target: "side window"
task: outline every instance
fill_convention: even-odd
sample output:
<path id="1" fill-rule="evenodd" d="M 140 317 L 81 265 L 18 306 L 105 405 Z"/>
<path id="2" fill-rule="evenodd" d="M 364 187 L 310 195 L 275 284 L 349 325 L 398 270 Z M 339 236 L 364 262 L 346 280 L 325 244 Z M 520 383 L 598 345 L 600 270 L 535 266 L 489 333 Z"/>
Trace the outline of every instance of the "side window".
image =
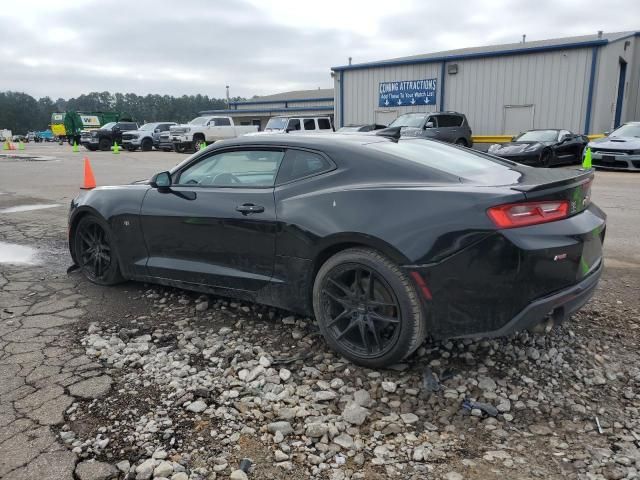
<path id="1" fill-rule="evenodd" d="M 463 119 L 460 115 L 452 115 L 447 114 L 447 115 L 438 115 L 439 127 L 458 127 L 462 125 Z"/>
<path id="2" fill-rule="evenodd" d="M 277 173 L 284 154 L 283 150 L 266 150 L 250 149 L 248 150 L 238 150 L 215 153 L 188 167 L 180 173 L 176 183 L 180 185 L 190 185 L 224 187 L 270 187 L 274 185 Z"/>
<path id="3" fill-rule="evenodd" d="M 215 126 L 230 126 L 231 124 L 229 118 L 222 117 L 216 118 L 215 118 L 211 120 L 215 121 Z"/>
<path id="4" fill-rule="evenodd" d="M 314 130 L 316 129 L 315 124 L 315 120 L 312 118 L 308 119 L 304 119 L 304 130 Z"/>
<path id="5" fill-rule="evenodd" d="M 561 138 L 565 135 L 571 136 L 572 135 L 571 132 L 570 132 L 566 130 L 560 130 L 558 136 L 558 140 L 563 139 Z"/>
<path id="6" fill-rule="evenodd" d="M 324 157 L 316 153 L 300 150 L 295 150 L 291 149 L 287 151 L 281 167 L 277 177 L 277 184 L 281 184 L 312 175 L 331 170 L 334 166 Z"/>
<path id="7" fill-rule="evenodd" d="M 287 129 L 291 131 L 294 131 L 301 130 L 301 126 L 300 121 L 299 119 L 290 119 L 288 123 Z"/>
<path id="8" fill-rule="evenodd" d="M 331 124 L 328 118 L 321 118 L 317 120 L 318 122 L 318 128 L 321 130 L 330 130 L 331 128 Z"/>

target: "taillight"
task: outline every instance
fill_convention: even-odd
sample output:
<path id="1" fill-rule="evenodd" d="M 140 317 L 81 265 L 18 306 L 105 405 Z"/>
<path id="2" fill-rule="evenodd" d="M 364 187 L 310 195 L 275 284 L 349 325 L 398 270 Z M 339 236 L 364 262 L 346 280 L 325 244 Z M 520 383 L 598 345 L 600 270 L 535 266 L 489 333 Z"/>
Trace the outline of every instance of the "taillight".
<path id="1" fill-rule="evenodd" d="M 567 217 L 569 213 L 569 201 L 565 200 L 558 201 L 548 201 L 517 203 L 501 205 L 489 208 L 486 213 L 498 228 L 512 228 L 540 224 L 562 219 Z"/>

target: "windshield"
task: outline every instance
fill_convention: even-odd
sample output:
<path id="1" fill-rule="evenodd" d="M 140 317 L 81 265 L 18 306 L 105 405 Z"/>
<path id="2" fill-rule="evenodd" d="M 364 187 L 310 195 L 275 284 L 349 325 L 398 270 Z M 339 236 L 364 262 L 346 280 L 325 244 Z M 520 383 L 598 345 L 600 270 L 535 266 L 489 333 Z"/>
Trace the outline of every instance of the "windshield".
<path id="1" fill-rule="evenodd" d="M 410 127 L 421 128 L 425 121 L 426 115 L 421 113 L 411 113 L 402 115 L 395 119 L 388 127 Z"/>
<path id="2" fill-rule="evenodd" d="M 197 117 L 189 122 L 190 125 L 203 125 L 208 121 L 209 117 Z"/>
<path id="3" fill-rule="evenodd" d="M 139 128 L 141 129 L 139 130 L 147 131 L 154 130 L 158 124 L 156 123 L 148 123 Z"/>
<path id="4" fill-rule="evenodd" d="M 116 124 L 118 122 L 110 122 L 99 128 L 105 129 L 109 129 L 113 128 Z"/>
<path id="5" fill-rule="evenodd" d="M 550 142 L 558 140 L 558 130 L 533 130 L 531 131 L 525 132 L 516 137 L 515 141 L 528 142 Z"/>
<path id="6" fill-rule="evenodd" d="M 628 124 L 622 126 L 615 130 L 609 135 L 612 137 L 640 137 L 640 124 Z"/>
<path id="7" fill-rule="evenodd" d="M 265 130 L 283 130 L 286 128 L 288 120 L 287 118 L 277 117 L 276 117 L 269 119 L 269 120 L 265 128 Z"/>

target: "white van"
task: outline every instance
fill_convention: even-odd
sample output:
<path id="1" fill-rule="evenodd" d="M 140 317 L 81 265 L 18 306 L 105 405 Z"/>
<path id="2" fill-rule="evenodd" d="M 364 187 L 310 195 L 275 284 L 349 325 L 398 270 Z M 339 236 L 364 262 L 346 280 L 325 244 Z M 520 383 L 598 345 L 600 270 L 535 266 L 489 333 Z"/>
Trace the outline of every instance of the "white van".
<path id="1" fill-rule="evenodd" d="M 245 134 L 248 135 L 260 135 L 280 133 L 301 133 L 305 132 L 320 133 L 333 133 L 334 131 L 330 116 L 277 116 L 269 119 L 264 131 Z"/>

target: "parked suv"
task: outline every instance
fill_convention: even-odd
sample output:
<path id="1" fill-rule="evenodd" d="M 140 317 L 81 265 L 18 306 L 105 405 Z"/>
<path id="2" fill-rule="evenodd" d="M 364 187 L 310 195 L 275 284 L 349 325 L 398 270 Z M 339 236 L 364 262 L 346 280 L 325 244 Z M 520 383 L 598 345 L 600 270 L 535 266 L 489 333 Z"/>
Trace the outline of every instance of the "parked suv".
<path id="1" fill-rule="evenodd" d="M 98 129 L 87 131 L 83 131 L 81 135 L 81 144 L 89 150 L 94 151 L 99 149 L 103 151 L 107 151 L 112 147 L 115 142 L 122 145 L 122 136 L 124 131 L 138 130 L 138 124 L 134 122 L 109 122 Z"/>
<path id="2" fill-rule="evenodd" d="M 329 133 L 334 131 L 330 117 L 326 116 L 297 116 L 293 117 L 281 116 L 277 116 L 269 119 L 265 128 L 262 132 L 251 133 L 247 135 L 259 135 L 279 133 L 300 132 Z"/>
<path id="3" fill-rule="evenodd" d="M 150 151 L 154 146 L 158 148 L 161 132 L 169 132 L 170 127 L 177 124 L 174 122 L 154 122 L 152 123 L 147 123 L 135 131 L 128 131 L 122 134 L 122 146 L 130 151 L 134 151 L 139 148 L 144 151 Z"/>
<path id="4" fill-rule="evenodd" d="M 467 147 L 473 146 L 472 136 L 472 132 L 465 115 L 457 112 L 438 112 L 424 113 L 420 112 L 418 113 L 409 113 L 401 115 L 392 122 L 388 127 L 401 127 L 401 136 L 407 136 L 420 137 L 448 142 Z"/>

